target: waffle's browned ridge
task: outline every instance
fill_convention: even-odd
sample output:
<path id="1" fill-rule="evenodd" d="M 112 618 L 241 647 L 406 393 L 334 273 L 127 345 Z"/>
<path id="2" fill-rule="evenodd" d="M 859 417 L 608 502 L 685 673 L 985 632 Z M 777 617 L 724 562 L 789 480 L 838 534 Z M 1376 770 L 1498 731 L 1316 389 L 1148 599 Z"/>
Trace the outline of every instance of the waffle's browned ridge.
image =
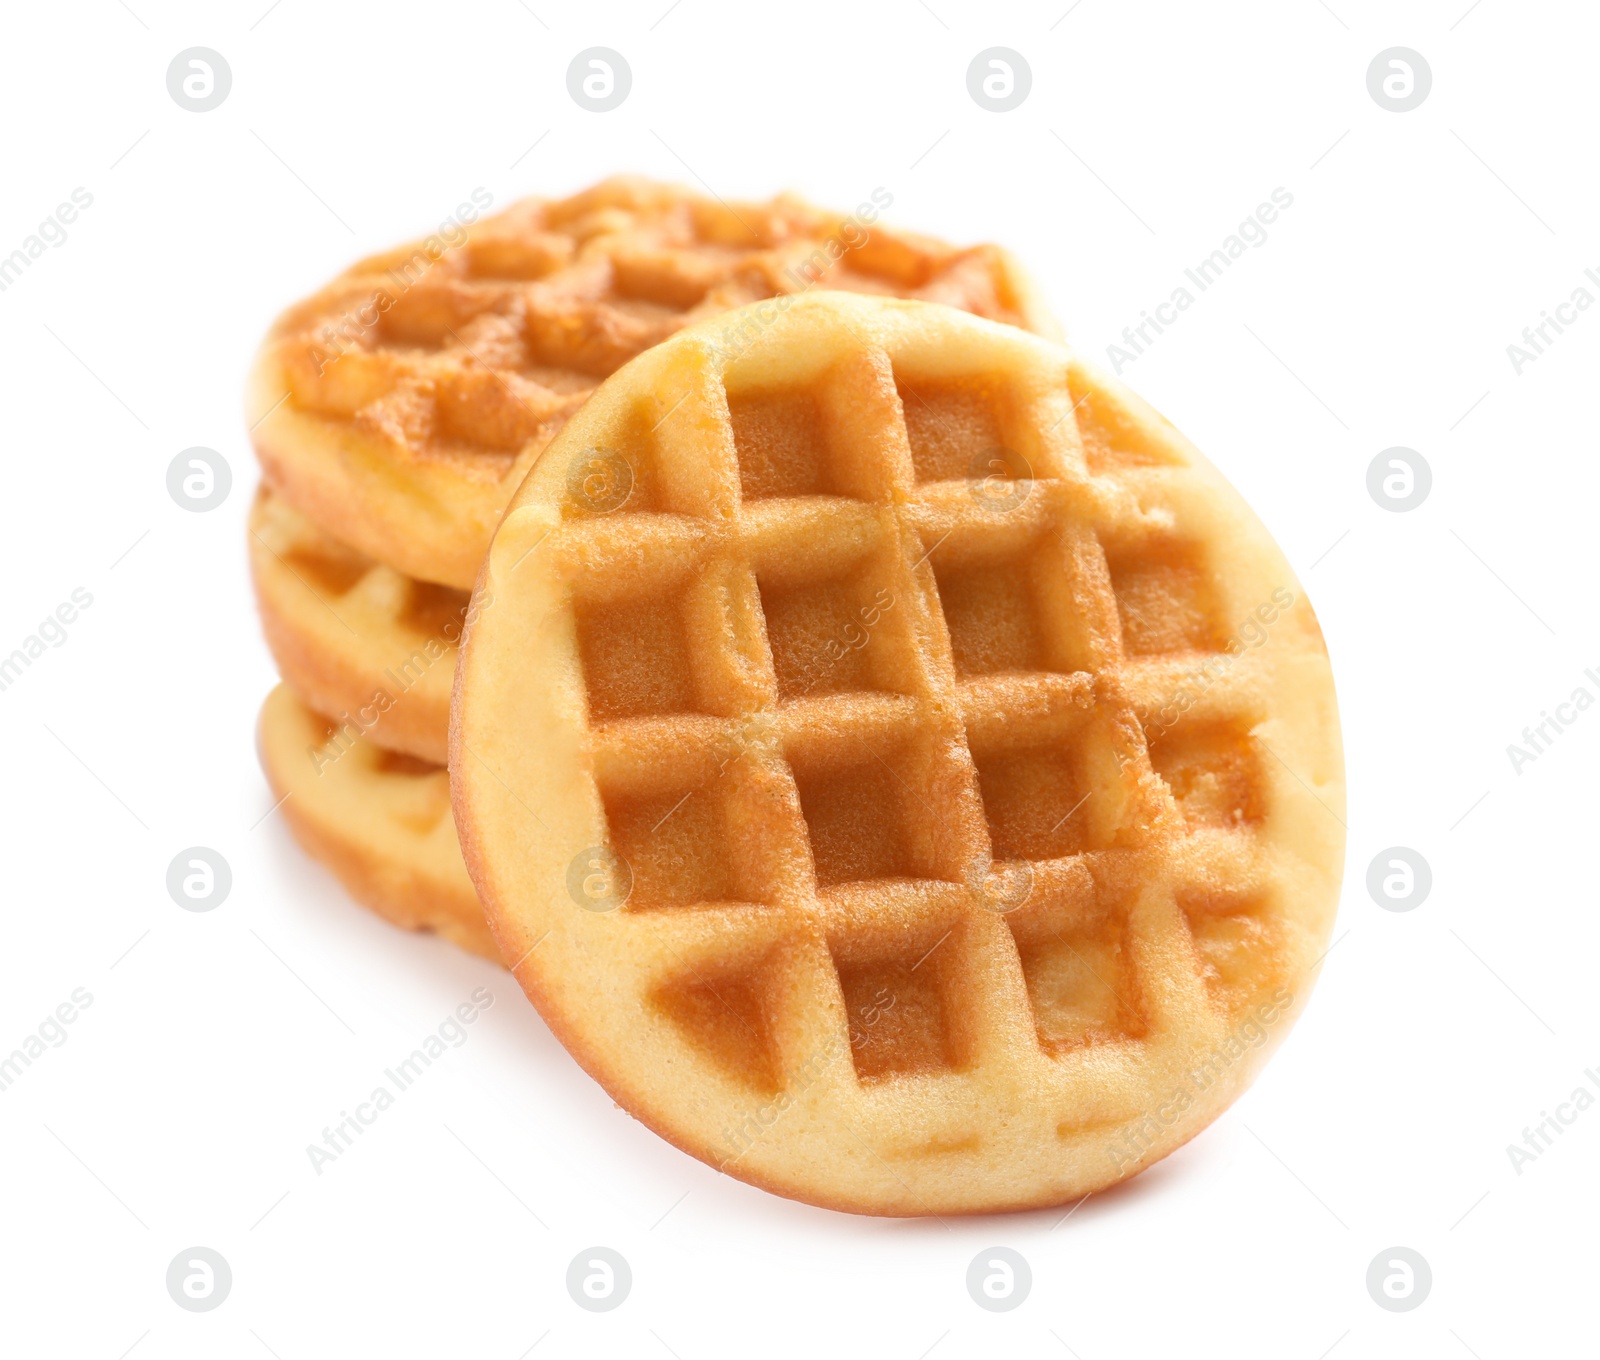
<path id="1" fill-rule="evenodd" d="M 1051 335 L 1057 329 L 1014 259 L 995 246 L 962 248 L 812 207 L 789 195 L 761 204 L 728 204 L 670 185 L 619 177 L 564 200 L 528 200 L 462 229 L 459 246 L 432 237 L 365 260 L 277 319 L 252 372 L 248 419 L 267 479 L 304 515 L 364 555 L 422 580 L 469 589 L 503 508 L 535 458 L 604 376 L 682 327 L 747 303 L 820 287 L 930 299 Z"/>
<path id="2" fill-rule="evenodd" d="M 464 949 L 501 961 L 463 863 L 451 814 L 447 772 L 444 767 L 372 746 L 354 727 L 331 724 L 301 703 L 286 685 L 279 685 L 268 695 L 261 712 L 258 736 L 262 766 L 283 814 L 306 851 L 335 874 L 353 898 L 401 928 L 436 932 Z"/>
<path id="3" fill-rule="evenodd" d="M 557 1035 L 624 1106 L 690 1153 L 779 1193 L 846 1210 L 901 1214 L 968 1212 L 1063 1202 L 1131 1175 L 1201 1130 L 1242 1090 L 1303 1003 L 1332 921 L 1342 858 L 1342 766 L 1331 678 L 1315 618 L 1272 540 L 1210 464 L 1137 398 L 1048 343 L 943 308 L 824 294 L 796 299 L 732 358 L 705 327 L 681 333 L 620 371 L 568 427 L 516 496 L 483 570 L 496 604 L 475 619 L 458 672 L 450 768 L 464 851 L 502 950 Z"/>

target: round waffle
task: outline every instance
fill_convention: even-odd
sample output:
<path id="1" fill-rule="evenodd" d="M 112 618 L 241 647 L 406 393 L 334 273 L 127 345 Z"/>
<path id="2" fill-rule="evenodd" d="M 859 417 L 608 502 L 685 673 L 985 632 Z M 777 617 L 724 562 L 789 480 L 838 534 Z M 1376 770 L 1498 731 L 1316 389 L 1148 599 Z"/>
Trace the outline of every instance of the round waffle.
<path id="1" fill-rule="evenodd" d="M 329 867 L 355 899 L 403 929 L 434 931 L 459 946 L 499 962 L 500 957 L 463 863 L 451 815 L 447 771 L 442 767 L 374 747 L 347 726 L 338 730 L 302 704 L 284 684 L 270 692 L 261 711 L 258 736 L 262 767 L 298 842 L 317 860 Z"/>
<path id="2" fill-rule="evenodd" d="M 813 208 L 792 197 L 731 206 L 673 186 L 615 178 L 564 201 L 528 200 L 463 229 L 463 243 L 449 250 L 437 236 L 364 260 L 277 319 L 254 366 L 248 400 L 256 450 L 267 474 L 287 500 L 327 531 L 370 557 L 424 580 L 469 589 L 503 508 L 538 454 L 604 376 L 686 324 L 748 302 L 818 286 L 928 298 L 1049 334 L 1055 327 L 1014 260 L 993 245 L 960 249 Z M 722 343 L 736 348 L 744 339 L 730 330 Z"/>
<path id="3" fill-rule="evenodd" d="M 943 307 L 819 292 L 767 312 L 759 340 L 730 358 L 707 327 L 684 331 L 619 370 L 569 424 L 514 498 L 482 570 L 496 603 L 468 628 L 452 709 L 451 784 L 467 862 L 504 955 L 555 1033 L 618 1102 L 682 1149 L 756 1185 L 828 1207 L 885 1214 L 976 1212 L 1060 1203 L 1130 1176 L 1195 1135 L 1242 1091 L 1304 1004 L 1334 916 L 1343 853 L 1343 772 L 1334 689 L 1320 630 L 1289 566 L 1249 508 L 1195 449 L 1138 398 L 1051 343 Z"/>
<path id="4" fill-rule="evenodd" d="M 324 533 L 263 483 L 250 513 L 250 562 L 264 633 L 282 676 L 316 710 L 354 728 L 372 743 L 442 766 L 447 758 L 449 702 L 460 638 L 471 609 L 469 593 L 413 579 L 380 564 Z"/>

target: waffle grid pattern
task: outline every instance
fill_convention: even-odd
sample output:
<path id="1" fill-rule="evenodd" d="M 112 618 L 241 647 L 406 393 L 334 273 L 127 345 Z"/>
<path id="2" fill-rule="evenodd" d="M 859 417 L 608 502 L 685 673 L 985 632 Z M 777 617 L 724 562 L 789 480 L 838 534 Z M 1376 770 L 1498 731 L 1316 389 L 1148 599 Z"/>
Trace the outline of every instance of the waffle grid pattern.
<path id="1" fill-rule="evenodd" d="M 464 247 L 437 255 L 410 246 L 366 261 L 280 322 L 276 341 L 290 399 L 302 410 L 353 424 L 388 447 L 399 465 L 429 454 L 474 464 L 498 478 L 507 474 L 531 440 L 543 445 L 605 375 L 690 322 L 760 299 L 817 286 L 945 301 L 998 319 L 1027 324 L 1019 299 L 1006 295 L 998 253 L 988 246 L 964 250 L 881 228 L 851 233 L 840 256 L 819 248 L 839 232 L 844 221 L 788 198 L 734 208 L 661 186 L 614 180 L 566 201 L 522 203 L 476 226 Z"/>
<path id="2" fill-rule="evenodd" d="M 766 203 L 730 205 L 669 185 L 627 178 L 609 180 L 566 200 L 527 200 L 474 224 L 450 247 L 437 237 L 366 259 L 278 318 L 263 344 L 250 381 L 253 441 L 267 479 L 303 513 L 341 540 L 409 575 L 468 590 L 508 501 L 541 453 L 610 372 L 693 322 L 709 322 L 746 303 L 831 289 L 932 300 L 1052 336 L 1058 330 L 1019 266 L 997 246 L 961 248 L 815 208 L 786 195 Z M 721 344 L 736 350 L 744 339 L 724 327 Z"/>
<path id="3" fill-rule="evenodd" d="M 1223 636 L 1199 552 L 1140 506 L 1140 466 L 1163 461 L 1144 441 L 1132 446 L 1091 392 L 1074 399 L 1059 368 L 1002 378 L 981 372 L 926 374 L 852 338 L 826 372 L 776 391 L 726 391 L 708 355 L 679 370 L 683 384 L 644 401 L 617 443 L 633 481 L 627 504 L 600 515 L 571 495 L 548 545 L 574 592 L 574 622 L 591 715 L 590 747 L 613 850 L 630 868 L 632 892 L 617 920 L 668 940 L 672 964 L 651 982 L 651 998 L 707 1056 L 761 1093 L 812 1082 L 818 1048 L 846 1036 L 857 1083 L 921 1074 L 942 1079 L 999 1066 L 1046 1086 L 1051 1056 L 1101 1042 L 1136 1043 L 1175 1016 L 1212 1015 L 1211 1039 L 1272 949 L 1268 884 L 1249 835 L 1262 795 L 1244 698 L 1218 683 L 1191 717 L 1148 743 L 1142 721 Z M 955 1100 L 945 1141 L 953 1149 L 982 1121 Z M 1192 984 L 1172 978 L 1173 950 L 1193 952 Z M 1108 1125 L 1137 1110 L 1105 1107 Z"/>

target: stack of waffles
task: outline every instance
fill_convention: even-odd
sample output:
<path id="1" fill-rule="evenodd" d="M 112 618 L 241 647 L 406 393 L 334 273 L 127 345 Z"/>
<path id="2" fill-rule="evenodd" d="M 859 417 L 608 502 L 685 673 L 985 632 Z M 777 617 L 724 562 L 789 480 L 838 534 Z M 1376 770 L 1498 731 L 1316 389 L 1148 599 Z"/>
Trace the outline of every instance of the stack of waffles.
<path id="1" fill-rule="evenodd" d="M 616 178 L 565 200 L 526 200 L 493 217 L 361 261 L 275 322 L 252 372 L 248 402 L 263 480 L 249 519 L 249 552 L 263 630 L 284 682 L 265 702 L 259 736 L 263 765 L 297 839 L 363 903 L 403 927 L 431 929 L 474 951 L 499 958 L 456 844 L 445 765 L 451 688 L 475 576 L 505 504 L 554 436 L 605 376 L 678 329 L 749 303 L 825 288 L 929 299 L 1049 335 L 1054 325 L 1016 264 L 997 247 L 958 248 L 870 223 L 871 203 L 851 215 L 824 212 L 787 195 L 763 204 L 725 204 L 670 185 Z"/>
<path id="2" fill-rule="evenodd" d="M 297 837 L 369 907 L 505 961 L 560 1041 L 623 1107 L 693 1156 L 776 1193 L 844 1210 L 888 1214 L 979 1212 L 1061 1203 L 1132 1175 L 1197 1134 L 1245 1088 L 1302 1007 L 1333 922 L 1343 850 L 1343 773 L 1331 673 L 1313 611 L 1270 535 L 1205 458 L 1137 397 L 1063 348 L 1016 264 L 993 246 L 961 250 L 780 200 L 733 206 L 630 180 L 488 219 L 410 279 L 419 246 L 363 263 L 278 322 L 253 378 L 264 485 L 251 518 L 252 559 L 265 630 L 284 679 L 261 715 L 262 760 Z"/>

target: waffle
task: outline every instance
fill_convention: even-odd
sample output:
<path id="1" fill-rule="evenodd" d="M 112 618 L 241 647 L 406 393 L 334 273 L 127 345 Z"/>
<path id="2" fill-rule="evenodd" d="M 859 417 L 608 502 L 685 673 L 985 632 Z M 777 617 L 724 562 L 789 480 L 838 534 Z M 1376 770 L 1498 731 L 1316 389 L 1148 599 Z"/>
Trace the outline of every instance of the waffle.
<path id="1" fill-rule="evenodd" d="M 441 766 L 446 762 L 450 696 L 459 642 L 471 606 L 468 593 L 416 580 L 373 561 L 321 531 L 263 483 L 249 514 L 250 562 L 264 633 L 282 676 L 317 712 L 332 716 L 377 745 Z"/>
<path id="2" fill-rule="evenodd" d="M 992 245 L 963 249 L 818 210 L 792 197 L 730 206 L 672 186 L 615 178 L 564 201 L 528 200 L 466 228 L 458 249 L 431 238 L 364 260 L 277 319 L 252 373 L 248 403 L 258 457 L 281 494 L 324 530 L 366 555 L 422 580 L 469 589 L 504 506 L 539 453 L 600 380 L 634 356 L 689 323 L 755 300 L 819 286 L 928 298 L 1049 334 L 1056 328 L 1012 257 Z M 735 347 L 745 341 L 729 331 L 723 343 Z"/>
<path id="3" fill-rule="evenodd" d="M 1197 1133 L 1242 1091 L 1302 1006 L 1332 924 L 1343 854 L 1343 764 L 1330 668 L 1314 614 L 1267 531 L 1197 450 L 1136 397 L 1052 343 L 939 306 L 820 293 L 797 299 L 736 359 L 717 350 L 717 327 L 684 331 L 620 370 L 566 428 L 514 498 L 483 569 L 496 603 L 467 629 L 453 709 L 451 780 L 465 857 L 504 955 L 555 1033 L 620 1104 L 685 1151 L 752 1183 L 820 1206 L 898 1216 L 988 1211 L 1061 1203 L 1134 1174 Z M 627 499 L 590 497 L 574 476 L 600 452 L 626 466 Z"/>
<path id="4" fill-rule="evenodd" d="M 270 692 L 261 711 L 258 736 L 262 766 L 295 836 L 310 855 L 328 867 L 356 900 L 403 929 L 433 931 L 463 948 L 498 962 L 500 957 L 463 864 L 451 815 L 446 769 L 376 747 L 346 728 L 341 733 L 299 701 L 285 684 Z"/>

